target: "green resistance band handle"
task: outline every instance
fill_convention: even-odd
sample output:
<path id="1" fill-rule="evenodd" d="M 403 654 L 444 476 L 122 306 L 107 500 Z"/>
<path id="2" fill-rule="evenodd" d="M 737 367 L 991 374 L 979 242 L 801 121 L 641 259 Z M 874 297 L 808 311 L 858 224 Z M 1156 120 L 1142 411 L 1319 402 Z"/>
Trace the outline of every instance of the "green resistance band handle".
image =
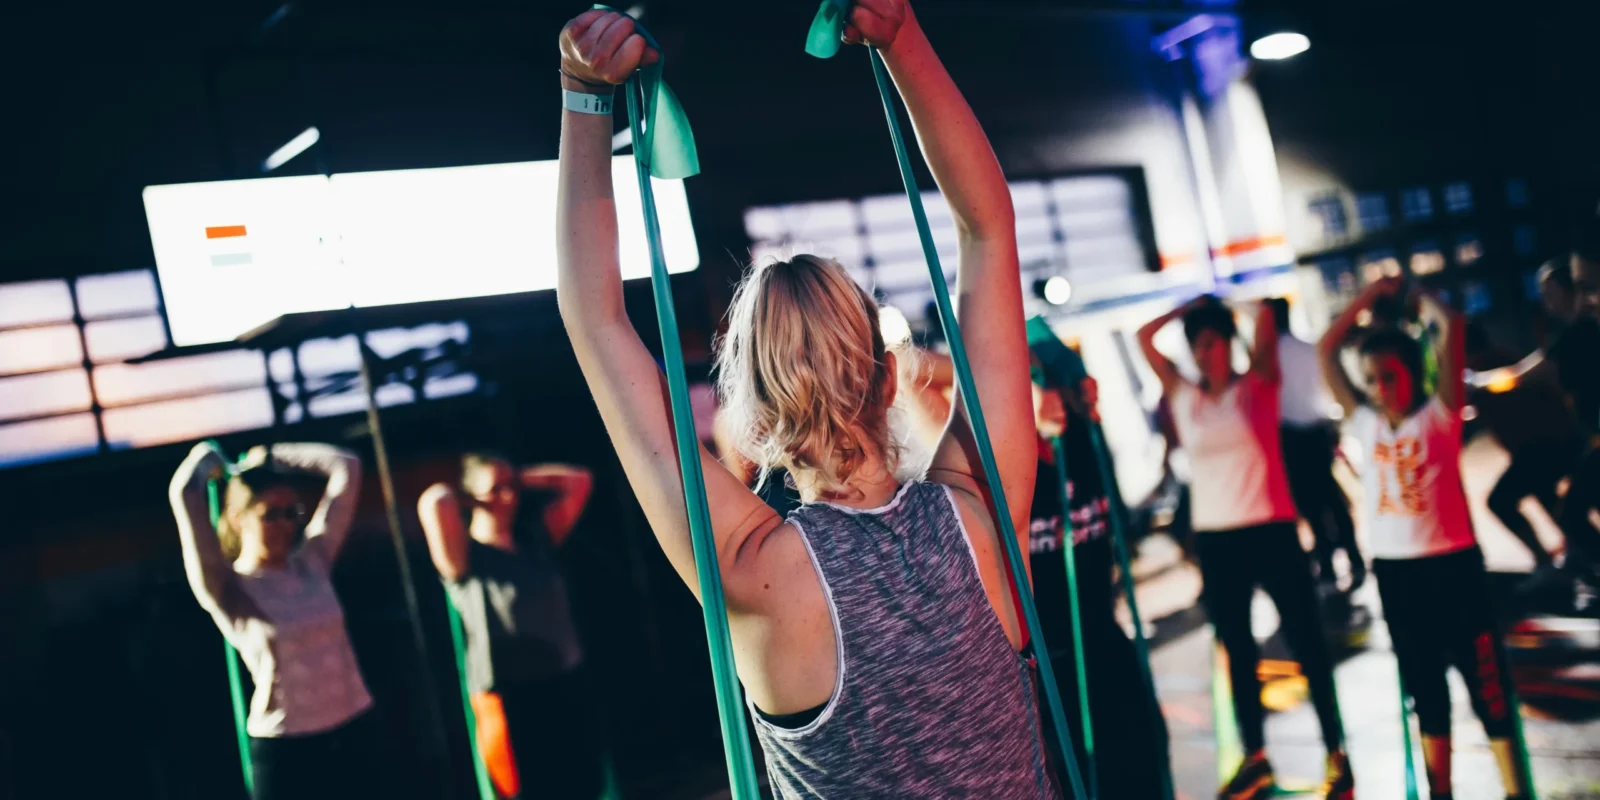
<path id="1" fill-rule="evenodd" d="M 487 767 L 478 748 L 476 719 L 467 682 L 467 670 L 463 626 L 457 610 L 447 595 L 445 600 L 457 670 L 469 746 L 478 793 L 481 800 L 499 800 L 490 779 Z"/>
<path id="2" fill-rule="evenodd" d="M 733 800 L 759 800 L 759 791 L 746 728 L 721 579 L 699 457 L 700 450 L 688 390 L 679 333 L 651 181 L 653 158 L 650 148 L 635 146 L 635 158 L 651 264 L 652 287 L 660 332 L 681 473 L 709 647 L 713 679 Z M 647 141 L 645 76 L 637 74 L 625 84 L 632 135 L 636 143 Z"/>
<path id="3" fill-rule="evenodd" d="M 238 654 L 231 644 L 224 637 L 225 659 L 229 682 L 231 702 L 240 757 L 242 776 L 248 794 L 254 797 L 254 772 L 247 728 L 248 711 L 244 697 L 242 680 Z M 214 528 L 220 520 L 222 504 L 221 499 L 222 478 L 211 478 L 207 484 L 209 515 Z M 207 444 L 227 462 L 220 444 L 210 439 Z"/>
<path id="4" fill-rule="evenodd" d="M 1073 648 L 1077 681 L 1077 689 L 1085 757 L 1084 770 L 1086 787 L 1090 800 L 1095 800 L 1099 795 L 1098 772 L 1095 756 L 1095 743 L 1091 712 L 1075 558 L 1075 545 L 1071 515 L 1070 495 L 1068 489 L 1068 472 L 1064 447 L 1059 437 L 1052 437 L 1051 442 L 1055 457 L 1058 488 L 1062 513 L 1061 529 L 1068 589 L 1070 618 L 1073 626 Z"/>
<path id="5" fill-rule="evenodd" d="M 1089 428 L 1091 443 L 1110 503 L 1110 522 L 1114 553 L 1122 576 L 1121 581 L 1134 629 L 1134 641 L 1142 678 L 1149 694 L 1156 704 L 1151 713 L 1159 717 L 1161 712 L 1150 659 L 1150 649 L 1136 597 L 1131 555 L 1125 530 L 1127 514 L 1117 478 L 1104 438 L 1103 430 L 1098 422 L 1091 422 Z M 1161 772 L 1162 794 L 1163 800 L 1173 800 L 1175 793 L 1171 770 L 1169 743 L 1165 738 L 1156 743 L 1163 755 Z M 1157 729 L 1165 727 L 1163 722 Z"/>
<path id="6" fill-rule="evenodd" d="M 1074 798 L 1082 799 L 1086 796 L 1055 678 L 1048 647 L 1044 640 L 1025 564 L 1014 532 L 1010 510 L 1001 484 L 984 417 L 961 332 L 955 314 L 897 116 L 894 101 L 896 95 L 880 53 L 872 48 L 870 57 L 908 199 L 915 219 L 935 295 L 935 301 L 950 349 L 958 386 L 978 447 L 981 463 L 994 504 L 1000 541 L 1007 558 L 1007 566 L 1020 600 L 1053 725 L 1060 734 L 1058 738 Z"/>
<path id="7" fill-rule="evenodd" d="M 1400 702 L 1400 719 L 1402 727 L 1402 744 L 1404 752 L 1404 760 L 1406 800 L 1419 800 L 1419 783 L 1416 771 L 1416 759 L 1411 731 L 1411 717 L 1403 673 L 1398 678 Z"/>

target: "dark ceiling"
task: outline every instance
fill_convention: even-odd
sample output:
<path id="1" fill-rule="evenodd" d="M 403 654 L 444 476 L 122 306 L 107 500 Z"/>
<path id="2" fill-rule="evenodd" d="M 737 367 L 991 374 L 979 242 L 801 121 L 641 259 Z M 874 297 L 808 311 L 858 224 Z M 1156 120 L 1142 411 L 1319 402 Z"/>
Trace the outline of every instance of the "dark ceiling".
<path id="1" fill-rule="evenodd" d="M 0 280 L 146 266 L 150 258 L 138 190 L 147 184 L 246 177 L 267 153 L 309 124 L 324 133 L 319 158 L 300 159 L 287 171 L 341 171 L 476 163 L 552 157 L 555 144 L 554 33 L 583 4 L 540 0 L 307 0 L 284 7 L 267 0 L 170 0 L 143 4 L 37 4 L 3 11 L 8 41 L 0 62 L 9 76 L 1 134 L 6 214 L 0 217 Z M 1252 20 L 1289 9 L 1314 36 L 1313 56 L 1257 77 L 1276 135 L 1316 139 L 1354 164 L 1374 154 L 1360 133 L 1450 130 L 1440 111 L 1465 107 L 1460 134 L 1477 146 L 1531 150 L 1524 129 L 1582 148 L 1595 140 L 1594 54 L 1582 32 L 1597 3 L 1579 0 L 1473 8 L 1471 4 L 1396 0 L 1244 0 Z M 728 0 L 651 0 L 645 18 L 668 52 L 668 77 L 692 111 L 706 171 L 695 191 L 733 204 L 893 190 L 892 160 L 867 156 L 884 146 L 875 94 L 858 57 L 817 63 L 799 51 L 815 0 L 735 4 Z M 1181 4 L 1162 0 L 925 0 L 914 5 L 1000 147 L 1095 122 L 1097 104 L 1149 59 L 1148 33 L 1170 22 Z M 737 213 L 712 218 L 710 241 L 737 240 Z M 1433 145 L 1416 136 L 1396 151 Z"/>

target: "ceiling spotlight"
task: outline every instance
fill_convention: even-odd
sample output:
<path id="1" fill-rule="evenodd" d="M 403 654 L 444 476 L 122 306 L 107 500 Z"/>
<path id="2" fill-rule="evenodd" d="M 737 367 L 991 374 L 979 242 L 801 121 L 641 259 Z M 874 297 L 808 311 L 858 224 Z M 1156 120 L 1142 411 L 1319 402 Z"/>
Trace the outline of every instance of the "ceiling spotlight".
<path id="1" fill-rule="evenodd" d="M 1252 57 L 1261 60 L 1283 60 L 1308 51 L 1311 42 L 1307 36 L 1294 32 L 1278 32 L 1261 37 L 1252 43 L 1250 49 Z"/>
<path id="2" fill-rule="evenodd" d="M 272 153 L 261 165 L 261 171 L 265 173 L 275 170 L 302 153 L 318 142 L 320 138 L 320 131 L 315 127 L 309 127 Z"/>
<path id="3" fill-rule="evenodd" d="M 1072 297 L 1073 289 L 1069 281 L 1061 276 L 1054 276 L 1044 281 L 1042 289 L 1042 296 L 1049 303 L 1053 305 L 1065 305 Z"/>

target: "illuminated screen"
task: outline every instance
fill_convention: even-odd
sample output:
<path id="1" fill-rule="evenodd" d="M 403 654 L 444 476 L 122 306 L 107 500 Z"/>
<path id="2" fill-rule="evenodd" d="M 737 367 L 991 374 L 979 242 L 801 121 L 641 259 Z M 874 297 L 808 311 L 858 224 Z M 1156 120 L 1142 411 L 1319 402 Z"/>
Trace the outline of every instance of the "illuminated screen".
<path id="1" fill-rule="evenodd" d="M 543 161 L 466 167 L 357 173 L 154 186 L 144 189 L 144 202 L 174 346 L 229 341 L 257 326 L 287 313 L 463 298 L 549 289 L 555 286 L 555 212 L 557 161 Z M 620 156 L 612 161 L 623 278 L 648 277 L 649 260 L 633 158 Z M 652 180 L 669 272 L 688 272 L 698 267 L 698 253 L 682 181 Z"/>

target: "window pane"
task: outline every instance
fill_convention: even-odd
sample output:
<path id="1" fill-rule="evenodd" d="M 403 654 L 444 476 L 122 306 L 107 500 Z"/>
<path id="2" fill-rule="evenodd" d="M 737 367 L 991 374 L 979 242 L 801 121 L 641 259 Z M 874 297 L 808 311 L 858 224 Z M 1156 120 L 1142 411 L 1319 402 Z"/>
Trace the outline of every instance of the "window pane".
<path id="1" fill-rule="evenodd" d="M 1108 208 L 1089 208 L 1062 212 L 1058 211 L 1057 219 L 1065 237 L 1096 236 L 1114 233 L 1133 236 L 1135 228 L 1134 221 L 1128 209 L 1116 207 Z"/>
<path id="2" fill-rule="evenodd" d="M 110 409 L 103 412 L 103 423 L 108 444 L 115 448 L 132 448 L 203 438 L 224 433 L 269 427 L 272 422 L 272 411 L 267 389 L 261 388 Z"/>
<path id="3" fill-rule="evenodd" d="M 1433 206 L 1431 194 L 1427 187 L 1416 187 L 1402 192 L 1402 216 L 1406 222 L 1412 222 L 1430 219 L 1433 215 Z"/>
<path id="4" fill-rule="evenodd" d="M 857 215 L 855 203 L 844 200 L 801 204 L 783 207 L 787 233 L 792 237 L 799 238 L 853 232 L 857 226 Z"/>
<path id="5" fill-rule="evenodd" d="M 909 260 L 921 254 L 921 239 L 914 227 L 888 231 L 873 229 L 868 234 L 869 247 L 874 260 L 880 264 L 889 261 Z"/>
<path id="6" fill-rule="evenodd" d="M 1011 191 L 1015 213 L 1020 217 L 1043 214 L 1047 211 L 1048 193 L 1043 183 L 1034 181 L 1010 183 Z"/>
<path id="7" fill-rule="evenodd" d="M 1451 214 L 1463 214 L 1470 213 L 1473 209 L 1473 198 L 1470 183 L 1463 181 L 1459 181 L 1448 184 L 1444 191 L 1446 211 Z"/>
<path id="8" fill-rule="evenodd" d="M 16 466 L 29 463 L 89 454 L 97 452 L 99 439 L 93 415 L 85 413 L 42 420 L 37 420 L 0 426 L 0 466 Z"/>
<path id="9" fill-rule="evenodd" d="M 1125 208 L 1131 205 L 1130 191 L 1125 179 L 1113 176 L 1088 176 L 1060 179 L 1051 182 L 1050 189 L 1058 210 L 1078 210 L 1088 208 L 1120 207 Z"/>
<path id="10" fill-rule="evenodd" d="M 397 328 L 372 331 L 367 334 L 367 341 L 370 348 L 381 357 L 388 358 L 410 349 L 433 349 L 448 341 L 463 343 L 467 341 L 466 323 L 458 323 L 424 325 L 413 328 Z"/>
<path id="11" fill-rule="evenodd" d="M 299 351 L 299 359 L 303 374 L 308 377 L 319 377 L 341 372 L 357 372 L 360 367 L 360 354 L 357 339 L 353 336 L 346 336 L 336 339 L 316 339 L 301 343 Z"/>
<path id="12" fill-rule="evenodd" d="M 71 324 L 0 332 L 0 374 L 31 372 L 78 365 L 82 359 L 82 350 L 77 327 Z"/>
<path id="13" fill-rule="evenodd" d="M 77 294 L 80 312 L 84 319 L 135 314 L 143 312 L 154 313 L 160 305 L 153 272 L 148 269 L 111 274 L 80 277 L 76 282 Z"/>
<path id="14" fill-rule="evenodd" d="M 140 364 L 113 364 L 97 367 L 94 371 L 95 390 L 102 405 L 117 406 L 213 389 L 235 390 L 251 384 L 264 384 L 266 379 L 264 360 L 258 351 L 241 350 Z"/>
<path id="15" fill-rule="evenodd" d="M 775 207 L 755 207 L 746 210 L 744 218 L 746 234 L 756 242 L 784 239 L 787 233 L 785 222 L 781 211 Z"/>
<path id="16" fill-rule="evenodd" d="M 311 399 L 308 405 L 312 417 L 325 417 L 345 414 L 362 413 L 366 410 L 366 401 L 358 386 L 340 394 L 319 396 Z M 389 384 L 379 388 L 376 394 L 380 408 L 409 403 L 415 400 L 414 392 L 409 386 L 402 384 Z"/>
<path id="17" fill-rule="evenodd" d="M 1387 197 L 1381 191 L 1357 194 L 1357 207 L 1362 227 L 1365 231 L 1372 232 L 1386 230 L 1390 225 L 1390 215 Z"/>
<path id="18" fill-rule="evenodd" d="M 424 385 L 424 395 L 430 399 L 434 399 L 462 395 L 475 391 L 478 385 L 478 380 L 476 375 L 469 373 L 463 373 L 450 376 L 431 378 Z"/>
<path id="19" fill-rule="evenodd" d="M 88 377 L 82 369 L 76 369 L 0 379 L 0 419 L 19 419 L 69 411 L 88 410 L 92 404 Z"/>
<path id="20" fill-rule="evenodd" d="M 48 280 L 0 285 L 0 328 L 51 322 L 70 321 L 73 317 L 72 298 L 66 282 L 59 280 Z"/>
<path id="21" fill-rule="evenodd" d="M 1020 218 L 1016 219 L 1016 235 L 1019 242 L 1028 241 L 1028 242 L 1053 241 L 1054 235 L 1054 227 L 1052 221 L 1047 217 Z"/>
<path id="22" fill-rule="evenodd" d="M 91 359 L 97 363 L 127 360 L 159 351 L 166 347 L 167 339 L 161 318 L 157 316 L 87 322 L 84 331 Z"/>

